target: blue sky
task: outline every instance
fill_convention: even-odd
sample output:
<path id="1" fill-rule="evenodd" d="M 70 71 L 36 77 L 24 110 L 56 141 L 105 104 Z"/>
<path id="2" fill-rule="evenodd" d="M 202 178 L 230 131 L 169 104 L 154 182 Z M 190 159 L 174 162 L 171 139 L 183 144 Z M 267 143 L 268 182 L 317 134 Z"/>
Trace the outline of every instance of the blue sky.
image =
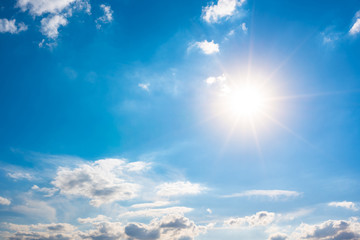
<path id="1" fill-rule="evenodd" d="M 0 7 L 0 239 L 45 240 L 55 239 L 188 240 L 250 239 L 255 240 L 299 240 L 360 239 L 360 183 L 359 178 L 360 132 L 360 2 L 356 0 L 339 1 L 285 0 L 226 0 L 204 1 L 195 0 L 151 1 L 122 0 L 118 1 L 88 0 L 3 0 Z"/>

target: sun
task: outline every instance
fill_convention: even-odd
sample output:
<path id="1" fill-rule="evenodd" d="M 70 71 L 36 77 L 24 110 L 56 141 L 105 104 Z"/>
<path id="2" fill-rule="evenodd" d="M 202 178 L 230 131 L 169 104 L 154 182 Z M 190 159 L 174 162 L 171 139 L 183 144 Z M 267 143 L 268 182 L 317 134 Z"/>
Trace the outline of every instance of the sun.
<path id="1" fill-rule="evenodd" d="M 240 118 L 253 118 L 260 114 L 261 112 L 265 110 L 267 102 L 266 99 L 266 95 L 262 88 L 258 86 L 251 84 L 245 84 L 247 85 L 238 86 L 234 88 L 228 90 L 223 96 L 223 106 L 228 113 L 235 117 Z"/>

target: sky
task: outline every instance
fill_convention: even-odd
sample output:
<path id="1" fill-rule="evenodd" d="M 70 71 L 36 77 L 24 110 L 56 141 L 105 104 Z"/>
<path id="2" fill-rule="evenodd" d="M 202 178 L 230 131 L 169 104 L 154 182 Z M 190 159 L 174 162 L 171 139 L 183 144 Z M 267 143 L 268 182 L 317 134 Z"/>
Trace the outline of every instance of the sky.
<path id="1" fill-rule="evenodd" d="M 0 8 L 0 240 L 212 240 L 302 240 L 360 240 L 360 123 L 360 2 L 356 0 L 337 1 L 333 0 L 156 0 L 1 0 Z"/>

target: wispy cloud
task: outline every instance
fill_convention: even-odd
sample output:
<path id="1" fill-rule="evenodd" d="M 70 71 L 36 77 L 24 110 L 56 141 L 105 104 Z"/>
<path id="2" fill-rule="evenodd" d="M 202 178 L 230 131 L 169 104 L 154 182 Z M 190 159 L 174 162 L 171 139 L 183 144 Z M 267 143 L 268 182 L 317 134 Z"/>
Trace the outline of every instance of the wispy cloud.
<path id="1" fill-rule="evenodd" d="M 356 21 L 351 28 L 349 32 L 350 34 L 351 35 L 355 35 L 359 33 L 360 31 L 360 18 L 357 18 Z"/>
<path id="2" fill-rule="evenodd" d="M 138 86 L 144 90 L 147 91 L 151 90 L 148 88 L 150 87 L 150 83 L 139 83 Z"/>
<path id="3" fill-rule="evenodd" d="M 355 203 L 347 201 L 344 201 L 340 202 L 331 202 L 327 205 L 329 206 L 336 207 L 340 207 L 349 209 L 354 211 L 358 211 L 359 209 Z"/>
<path id="4" fill-rule="evenodd" d="M 297 197 L 301 195 L 301 193 L 295 191 L 279 190 L 248 190 L 250 191 L 246 191 L 239 193 L 232 194 L 230 195 L 226 195 L 222 197 L 226 198 L 243 197 L 267 197 L 273 199 L 285 199 L 293 197 Z"/>
<path id="5" fill-rule="evenodd" d="M 209 5 L 203 8 L 203 18 L 206 22 L 211 23 L 215 23 L 220 21 L 221 19 L 229 17 L 233 15 L 236 11 L 237 7 L 242 5 L 245 1 L 246 0 L 218 0 L 217 4 L 212 3 Z"/>
<path id="6" fill-rule="evenodd" d="M 157 202 L 145 203 L 136 204 L 129 206 L 132 208 L 152 208 L 166 206 L 171 204 L 175 202 L 167 201 L 155 201 Z"/>
<path id="7" fill-rule="evenodd" d="M 102 24 L 111 23 L 113 20 L 113 10 L 112 10 L 110 5 L 101 4 L 100 7 L 102 10 L 104 14 L 104 15 L 96 19 L 96 26 L 99 30 L 102 26 Z"/>
<path id="8" fill-rule="evenodd" d="M 188 195 L 194 195 L 199 194 L 206 190 L 207 188 L 201 185 L 196 183 L 192 183 L 188 181 L 184 182 L 185 181 L 180 181 L 176 182 L 164 183 L 156 187 L 157 191 L 156 194 L 160 196 L 167 197 L 175 196 Z"/>
<path id="9" fill-rule="evenodd" d="M 6 19 L 0 19 L 0 33 L 7 33 L 16 34 L 20 32 L 25 31 L 28 29 L 27 25 L 21 22 L 21 23 L 16 24 L 16 20 L 14 19 L 10 20 Z"/>
<path id="10" fill-rule="evenodd" d="M 123 218 L 125 217 L 129 218 L 142 217 L 159 217 L 170 214 L 180 214 L 182 215 L 189 212 L 193 211 L 193 208 L 191 208 L 180 206 L 176 206 L 178 207 L 160 208 L 153 208 L 140 210 L 134 211 L 129 211 L 119 215 L 119 216 Z"/>

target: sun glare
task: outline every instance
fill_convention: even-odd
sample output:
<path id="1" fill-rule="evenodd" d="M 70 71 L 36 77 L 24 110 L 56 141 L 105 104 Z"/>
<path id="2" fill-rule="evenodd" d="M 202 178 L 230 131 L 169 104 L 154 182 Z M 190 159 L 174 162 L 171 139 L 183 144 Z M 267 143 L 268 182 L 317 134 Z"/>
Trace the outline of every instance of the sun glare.
<path id="1" fill-rule="evenodd" d="M 260 87 L 253 85 L 246 85 L 244 86 L 240 86 L 234 89 L 229 90 L 229 92 L 224 95 L 224 106 L 229 113 L 234 116 L 239 117 L 253 118 L 265 109 L 266 101 L 265 94 Z"/>

